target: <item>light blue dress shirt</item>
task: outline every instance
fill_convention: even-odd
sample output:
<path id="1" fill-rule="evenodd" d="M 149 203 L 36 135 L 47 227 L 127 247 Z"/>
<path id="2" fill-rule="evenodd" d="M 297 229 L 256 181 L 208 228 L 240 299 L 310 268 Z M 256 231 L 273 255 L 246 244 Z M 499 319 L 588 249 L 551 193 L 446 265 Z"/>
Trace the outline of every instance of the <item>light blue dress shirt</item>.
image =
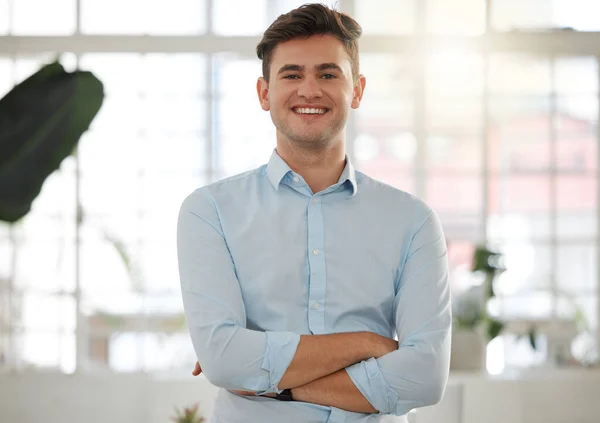
<path id="1" fill-rule="evenodd" d="M 422 200 L 355 171 L 348 158 L 339 182 L 316 194 L 274 151 L 268 165 L 200 188 L 187 197 L 181 207 L 177 230 L 179 267 L 185 314 L 192 341 L 206 378 L 219 389 L 211 422 L 217 423 L 284 422 L 397 422 L 413 408 L 436 403 L 443 395 L 449 370 L 451 315 L 446 243 L 438 217 Z M 397 335 L 399 349 L 378 359 L 373 358 L 350 366 L 346 370 L 354 384 L 379 413 L 370 415 L 300 402 L 283 402 L 259 395 L 279 391 L 277 387 L 296 351 L 301 334 L 326 334 L 356 331 L 369 331 L 391 338 Z M 250 390 L 259 392 L 258 396 L 239 396 L 228 390 Z"/>

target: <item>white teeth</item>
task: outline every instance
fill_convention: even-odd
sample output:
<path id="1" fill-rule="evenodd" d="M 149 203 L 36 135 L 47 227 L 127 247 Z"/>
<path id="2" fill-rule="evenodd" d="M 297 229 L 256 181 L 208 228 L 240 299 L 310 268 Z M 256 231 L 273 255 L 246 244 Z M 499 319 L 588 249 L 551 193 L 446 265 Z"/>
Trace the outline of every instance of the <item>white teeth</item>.
<path id="1" fill-rule="evenodd" d="M 326 111 L 326 109 L 306 108 L 296 108 L 294 109 L 297 113 L 304 114 L 324 114 Z"/>

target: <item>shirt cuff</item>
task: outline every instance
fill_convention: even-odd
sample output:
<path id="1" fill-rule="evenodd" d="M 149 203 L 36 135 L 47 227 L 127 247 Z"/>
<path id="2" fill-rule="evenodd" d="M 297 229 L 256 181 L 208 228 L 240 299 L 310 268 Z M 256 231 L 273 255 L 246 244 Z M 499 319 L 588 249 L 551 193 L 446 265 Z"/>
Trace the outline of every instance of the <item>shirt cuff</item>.
<path id="1" fill-rule="evenodd" d="M 377 361 L 374 357 L 368 360 L 360 362 L 346 368 L 347 373 L 357 388 L 370 404 L 382 414 L 389 414 L 394 413 L 399 397 L 397 393 L 392 390 L 387 383 L 382 374 Z"/>
<path id="2" fill-rule="evenodd" d="M 269 385 L 266 390 L 257 392 L 257 395 L 261 395 L 274 392 L 279 393 L 283 390 L 278 390 L 278 386 L 283 375 L 289 366 L 296 352 L 300 339 L 300 335 L 290 332 L 278 332 L 266 331 L 266 344 L 264 357 L 261 368 L 267 371 L 269 376 Z"/>

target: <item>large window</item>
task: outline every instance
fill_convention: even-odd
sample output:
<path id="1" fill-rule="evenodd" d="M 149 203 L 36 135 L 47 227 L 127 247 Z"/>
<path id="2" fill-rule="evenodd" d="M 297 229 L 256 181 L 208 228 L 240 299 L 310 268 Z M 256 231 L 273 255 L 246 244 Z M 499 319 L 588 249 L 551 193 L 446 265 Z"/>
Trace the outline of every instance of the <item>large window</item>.
<path id="1" fill-rule="evenodd" d="M 180 202 L 196 187 L 265 164 L 276 142 L 269 114 L 260 109 L 254 84 L 262 69 L 253 49 L 266 26 L 279 15 L 305 2 L 298 0 L 179 0 L 144 2 L 140 0 L 58 0 L 0 0 L 0 96 L 58 54 L 65 67 L 91 70 L 104 82 L 107 99 L 89 131 L 83 136 L 76 154 L 48 179 L 30 214 L 15 226 L 0 224 L 0 365 L 11 368 L 48 367 L 68 372 L 106 368 L 118 371 L 188 370 L 194 357 L 182 314 L 175 246 L 175 226 Z M 576 315 L 598 336 L 599 331 L 598 210 L 598 159 L 599 69 L 595 46 L 600 40 L 600 33 L 579 43 L 554 41 L 598 29 L 596 2 L 580 0 L 521 0 L 399 1 L 333 0 L 326 3 L 351 12 L 365 28 L 361 49 L 361 72 L 367 76 L 367 88 L 362 106 L 350 116 L 347 151 L 361 171 L 425 199 L 440 215 L 449 243 L 453 287 L 457 292 L 473 283 L 469 268 L 474 245 L 485 242 L 506 254 L 507 271 L 499 278 L 495 312 L 505 319 L 560 318 Z M 545 359 L 508 333 L 490 345 L 501 367 L 529 365 Z M 541 31 L 526 50 L 520 44 L 532 31 L 572 27 L 573 31 Z"/>

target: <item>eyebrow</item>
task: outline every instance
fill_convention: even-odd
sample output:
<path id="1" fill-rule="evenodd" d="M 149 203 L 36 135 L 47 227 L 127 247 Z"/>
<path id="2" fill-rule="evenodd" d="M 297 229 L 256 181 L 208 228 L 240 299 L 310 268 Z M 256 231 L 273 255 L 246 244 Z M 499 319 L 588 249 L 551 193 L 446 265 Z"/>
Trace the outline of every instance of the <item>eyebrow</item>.
<path id="1" fill-rule="evenodd" d="M 336 70 L 343 73 L 343 69 L 335 63 L 331 62 L 329 63 L 323 63 L 315 66 L 316 71 L 330 70 Z M 305 67 L 300 65 L 292 64 L 286 64 L 279 69 L 278 74 L 289 71 L 296 71 L 300 72 L 304 71 Z"/>

